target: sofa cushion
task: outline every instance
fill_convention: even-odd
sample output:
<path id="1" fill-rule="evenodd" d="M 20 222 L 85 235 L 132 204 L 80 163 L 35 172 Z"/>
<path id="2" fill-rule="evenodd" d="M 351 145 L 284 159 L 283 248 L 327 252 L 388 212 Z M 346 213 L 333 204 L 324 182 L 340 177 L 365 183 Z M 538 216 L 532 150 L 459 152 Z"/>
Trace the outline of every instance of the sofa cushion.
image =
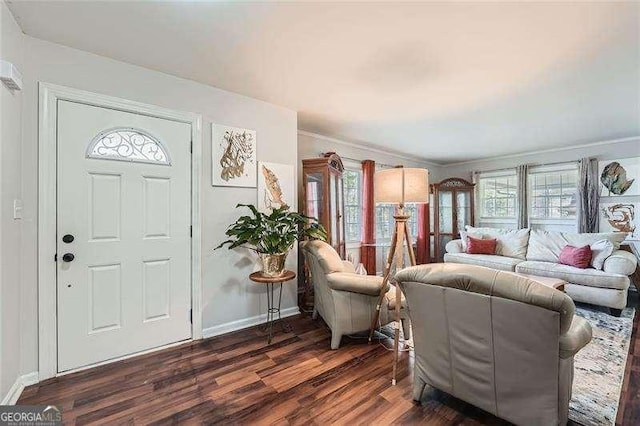
<path id="1" fill-rule="evenodd" d="M 447 253 L 462 253 L 466 251 L 463 247 L 462 240 L 460 239 L 455 239 L 457 240 L 452 240 L 447 243 L 445 247 L 446 254 Z"/>
<path id="2" fill-rule="evenodd" d="M 473 236 L 482 235 L 482 238 L 494 238 L 497 240 L 496 253 L 498 255 L 525 260 L 527 253 L 527 247 L 529 240 L 530 228 L 514 230 L 495 228 L 473 227 L 468 225 L 465 227 L 467 233 Z"/>
<path id="3" fill-rule="evenodd" d="M 627 294 L 628 290 L 610 289 L 599 288 L 567 283 L 565 286 L 565 293 L 571 297 L 574 301 L 596 305 L 604 306 L 617 309 L 624 309 L 627 305 Z"/>
<path id="4" fill-rule="evenodd" d="M 446 253 L 444 256 L 445 263 L 453 263 L 468 264 L 487 267 L 494 269 L 514 272 L 516 265 L 523 261 L 519 259 L 495 255 L 484 255 L 461 253 Z"/>
<path id="5" fill-rule="evenodd" d="M 559 257 L 559 263 L 566 265 L 573 266 L 581 269 L 585 269 L 591 266 L 592 253 L 589 245 L 578 247 L 567 245 L 561 251 Z"/>
<path id="6" fill-rule="evenodd" d="M 540 230 L 533 229 L 530 234 L 528 248 L 526 255 L 526 260 L 558 263 L 561 250 L 568 245 L 579 247 L 593 244 L 603 239 L 607 239 L 613 243 L 615 249 L 619 248 L 620 244 L 626 237 L 626 233 L 582 233 L 582 234 Z"/>
<path id="7" fill-rule="evenodd" d="M 481 234 L 470 233 L 461 230 L 459 232 L 462 249 L 463 252 L 467 252 L 467 249 L 468 237 L 470 237 L 478 239 L 483 239 L 483 235 Z"/>
<path id="8" fill-rule="evenodd" d="M 518 264 L 514 270 L 518 273 L 527 274 L 558 278 L 566 281 L 570 283 L 593 287 L 626 290 L 629 285 L 629 281 L 628 276 L 611 274 L 591 268 L 587 269 L 582 269 L 551 262 L 533 261 L 525 261 Z"/>
<path id="9" fill-rule="evenodd" d="M 614 250 L 614 246 L 612 242 L 606 239 L 602 239 L 595 242 L 590 245 L 592 252 L 591 266 L 597 269 L 602 270 L 604 265 L 605 260 L 612 254 Z"/>
<path id="10" fill-rule="evenodd" d="M 604 272 L 612 274 L 631 275 L 636 271 L 637 263 L 637 259 L 634 254 L 623 250 L 615 250 L 605 261 L 603 267 Z"/>
<path id="11" fill-rule="evenodd" d="M 472 254 L 483 254 L 494 255 L 496 251 L 496 247 L 497 239 L 479 239 L 469 236 L 467 238 L 467 253 Z"/>

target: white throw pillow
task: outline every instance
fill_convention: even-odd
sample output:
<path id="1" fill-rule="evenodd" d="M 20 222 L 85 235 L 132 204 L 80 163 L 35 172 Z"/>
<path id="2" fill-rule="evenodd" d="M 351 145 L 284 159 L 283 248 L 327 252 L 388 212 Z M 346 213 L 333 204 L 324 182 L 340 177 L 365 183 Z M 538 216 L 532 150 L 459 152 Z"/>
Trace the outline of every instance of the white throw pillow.
<path id="1" fill-rule="evenodd" d="M 497 239 L 496 250 L 496 255 L 520 259 L 524 260 L 526 259 L 530 230 L 529 228 L 515 230 L 494 228 L 477 228 L 467 225 L 466 230 L 468 234 L 481 234 L 483 239 Z"/>
<path id="2" fill-rule="evenodd" d="M 467 233 L 468 232 L 460 230 L 462 231 L 459 231 L 461 242 L 462 249 L 466 254 L 467 240 Z"/>
<path id="3" fill-rule="evenodd" d="M 605 260 L 613 253 L 614 249 L 614 244 L 607 239 L 602 239 L 590 245 L 592 253 L 591 266 L 596 269 L 602 270 L 604 265 Z"/>
<path id="4" fill-rule="evenodd" d="M 467 232 L 462 230 L 458 233 L 460 234 L 462 249 L 465 254 L 467 251 L 467 244 L 468 240 L 467 237 L 471 236 L 472 238 L 481 239 L 485 239 L 485 236 L 481 234 Z"/>

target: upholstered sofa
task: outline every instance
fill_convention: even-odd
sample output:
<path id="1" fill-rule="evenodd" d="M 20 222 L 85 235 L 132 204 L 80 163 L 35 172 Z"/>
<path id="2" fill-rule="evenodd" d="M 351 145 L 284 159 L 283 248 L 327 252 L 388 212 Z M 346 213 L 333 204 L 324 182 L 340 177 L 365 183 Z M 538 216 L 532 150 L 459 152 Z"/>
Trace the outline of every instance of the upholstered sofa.
<path id="1" fill-rule="evenodd" d="M 378 298 L 383 285 L 383 277 L 356 274 L 352 263 L 341 259 L 336 251 L 329 244 L 316 240 L 301 243 L 302 250 L 311 272 L 311 278 L 314 290 L 314 306 L 313 317 L 316 318 L 319 313 L 331 330 L 331 349 L 338 349 L 343 335 L 369 330 L 374 317 Z M 389 285 L 386 291 L 380 310 L 379 323 L 385 325 L 393 321 L 395 317 L 395 286 Z M 403 306 L 401 310 L 401 324 L 405 338 L 411 335 L 410 321 L 407 313 Z M 404 296 L 402 296 L 402 305 L 404 305 Z"/>
<path id="2" fill-rule="evenodd" d="M 406 268 L 397 273 L 398 284 L 405 295 L 412 324 L 415 350 L 413 390 L 413 400 L 420 401 L 427 384 L 483 409 L 497 416 L 519 425 L 566 425 L 573 380 L 573 356 L 591 340 L 592 332 L 588 322 L 574 315 L 575 306 L 571 298 L 562 292 L 514 273 L 470 265 L 440 263 Z"/>
<path id="3" fill-rule="evenodd" d="M 573 300 L 608 307 L 614 315 L 619 315 L 627 303 L 627 293 L 630 283 L 629 275 L 634 273 L 637 263 L 635 256 L 618 248 L 626 235 L 622 233 L 591 233 L 577 234 L 531 229 L 510 230 L 491 228 L 476 228 L 468 226 L 465 232 L 461 232 L 461 239 L 450 241 L 446 246 L 445 262 L 477 265 L 524 274 L 558 278 L 566 281 L 565 291 Z M 567 245 L 578 246 L 591 245 L 594 253 L 594 267 L 583 269 L 558 263 L 560 252 Z M 465 241 L 467 236 L 479 238 L 497 238 L 496 255 L 466 253 Z"/>

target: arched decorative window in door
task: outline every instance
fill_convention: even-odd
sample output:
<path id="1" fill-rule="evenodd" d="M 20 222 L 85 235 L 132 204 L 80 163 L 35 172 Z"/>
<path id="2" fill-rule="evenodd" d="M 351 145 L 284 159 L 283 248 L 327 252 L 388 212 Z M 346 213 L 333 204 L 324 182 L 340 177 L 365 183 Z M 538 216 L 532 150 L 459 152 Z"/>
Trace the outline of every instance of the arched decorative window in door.
<path id="1" fill-rule="evenodd" d="M 119 127 L 103 131 L 94 137 L 88 147 L 86 157 L 94 159 L 104 159 L 121 161 L 147 163 L 163 165 L 171 165 L 169 153 L 162 143 L 155 137 L 143 130 L 132 128 Z"/>

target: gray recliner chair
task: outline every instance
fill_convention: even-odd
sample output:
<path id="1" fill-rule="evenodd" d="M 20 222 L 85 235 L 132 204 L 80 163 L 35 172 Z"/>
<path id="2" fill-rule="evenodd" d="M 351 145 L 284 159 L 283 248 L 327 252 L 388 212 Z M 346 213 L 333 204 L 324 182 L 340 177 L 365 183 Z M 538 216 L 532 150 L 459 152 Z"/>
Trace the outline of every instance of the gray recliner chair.
<path id="1" fill-rule="evenodd" d="M 513 273 L 478 266 L 457 264 L 433 264 L 407 268 L 397 273 L 396 278 L 407 299 L 407 306 L 412 322 L 415 351 L 413 399 L 419 401 L 427 384 L 474 405 L 497 416 L 519 425 L 549 425 L 566 423 L 573 378 L 573 356 L 590 341 L 592 336 L 591 327 L 587 321 L 574 315 L 575 306 L 571 298 L 562 292 Z"/>
<path id="2" fill-rule="evenodd" d="M 336 251 L 329 244 L 317 240 L 301 242 L 301 247 L 310 270 L 314 289 L 314 320 L 319 313 L 332 331 L 331 349 L 338 349 L 343 335 L 368 330 L 375 315 L 376 303 L 383 284 L 383 277 L 356 274 L 352 263 L 341 259 Z M 384 325 L 394 321 L 395 297 L 395 287 L 390 285 L 380 309 L 380 324 Z M 401 321 L 404 335 L 407 340 L 410 335 L 410 322 L 404 307 L 401 311 Z"/>

